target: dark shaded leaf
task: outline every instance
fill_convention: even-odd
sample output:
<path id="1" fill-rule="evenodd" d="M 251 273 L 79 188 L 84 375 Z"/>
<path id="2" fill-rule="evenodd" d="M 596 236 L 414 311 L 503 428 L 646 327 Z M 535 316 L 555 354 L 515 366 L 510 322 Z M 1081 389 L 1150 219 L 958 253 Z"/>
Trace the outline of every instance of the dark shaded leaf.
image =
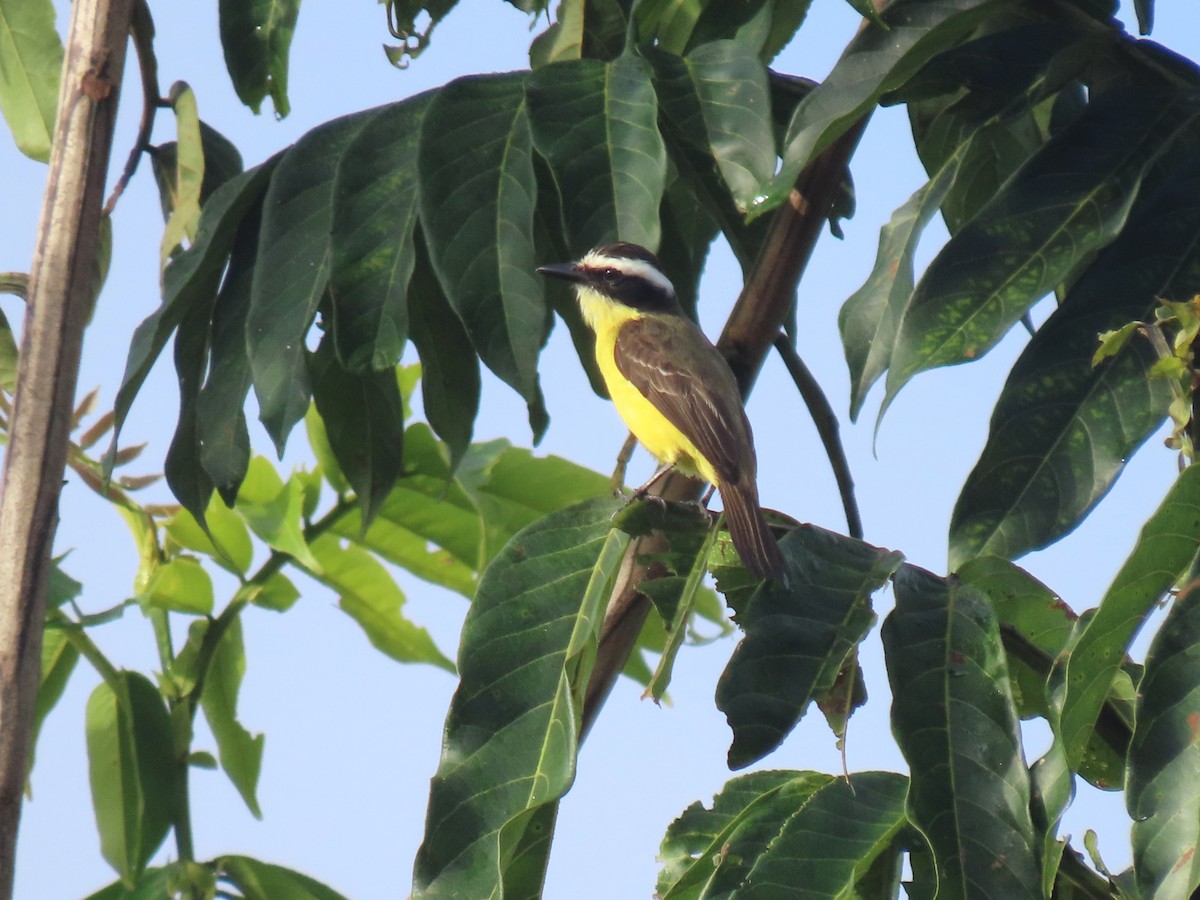
<path id="1" fill-rule="evenodd" d="M 608 499 L 576 505 L 546 517 L 514 537 L 485 573 L 463 628 L 459 654 L 460 683 L 447 717 L 443 757 L 432 783 L 424 840 L 415 863 L 414 896 L 532 896 L 539 893 L 558 799 L 573 782 L 583 697 L 594 658 L 604 599 L 620 562 L 626 538 L 611 529 L 609 520 L 616 504 Z"/>
<path id="2" fill-rule="evenodd" d="M 470 444 L 475 418 L 478 412 L 482 387 L 478 360 L 464 326 L 440 288 L 427 256 L 422 238 L 417 236 L 419 251 L 407 298 L 411 337 L 421 361 L 421 389 L 423 410 L 430 427 L 445 442 L 450 453 L 451 469 L 456 468 Z"/>
<path id="3" fill-rule="evenodd" d="M 359 375 L 347 372 L 338 361 L 330 337 L 325 336 L 315 352 L 308 355 L 315 404 L 324 423 L 329 442 L 340 469 L 355 491 L 363 512 L 363 520 L 369 523 L 394 485 L 402 470 L 403 436 L 403 408 L 395 370 L 391 369 Z"/>
<path id="4" fill-rule="evenodd" d="M 1107 492 L 1134 451 L 1162 421 L 1170 399 L 1167 383 L 1148 376 L 1156 356 L 1146 340 L 1133 340 L 1115 357 L 1093 367 L 1098 334 L 1132 321 L 1151 318 L 1160 298 L 1190 299 L 1200 275 L 1200 176 L 1176 180 L 1139 203 L 1119 239 L 1100 253 L 1028 345 L 1015 364 L 993 412 L 987 444 L 961 492 L 951 521 L 950 554 L 952 567 L 975 554 L 992 554 L 1012 558 L 1055 541 L 1073 528 Z"/>
<path id="5" fill-rule="evenodd" d="M 1125 802 L 1133 820 L 1132 835 L 1135 875 L 1142 899 L 1190 897 L 1200 884 L 1200 861 L 1194 852 L 1200 833 L 1200 786 L 1195 777 L 1200 756 L 1200 716 L 1196 713 L 1200 684 L 1200 592 L 1191 584 L 1177 599 L 1147 652 L 1145 671 L 1138 688 L 1137 723 L 1130 749 Z"/>
<path id="6" fill-rule="evenodd" d="M 732 769 L 744 767 L 775 749 L 802 717 L 811 701 L 831 689 L 845 660 L 875 621 L 869 596 L 881 587 L 900 564 L 903 556 L 810 526 L 801 526 L 788 535 L 779 545 L 790 562 L 788 587 L 765 581 L 737 616 L 745 635 L 720 678 L 716 694 L 717 706 L 726 716 L 734 735 L 727 762 Z"/>
<path id="7" fill-rule="evenodd" d="M 257 261 L 255 265 L 247 323 L 247 345 L 254 389 L 260 408 L 259 416 L 281 455 L 291 428 L 303 417 L 310 400 L 310 388 L 305 365 L 305 339 L 328 281 L 331 254 L 330 243 L 334 179 L 339 159 L 349 144 L 378 111 L 372 110 L 336 119 L 309 132 L 282 156 L 264 199 Z"/>
<path id="8" fill-rule="evenodd" d="M 262 101 L 269 93 L 277 119 L 286 116 L 290 110 L 287 94 L 289 50 L 298 15 L 300 0 L 219 0 L 220 35 L 226 66 L 239 99 L 256 113 L 260 112 Z"/>
<path id="9" fill-rule="evenodd" d="M 87 704 L 86 723 L 90 784 L 103 856 L 129 885 L 136 883 L 147 861 L 166 837 L 172 820 L 177 790 L 171 726 L 166 707 L 154 685 L 137 672 L 120 672 L 115 685 L 103 682 L 92 692 Z"/>
<path id="10" fill-rule="evenodd" d="M 1041 873 L 1030 809 L 1030 785 L 998 627 L 987 600 L 976 590 L 905 564 L 894 576 L 896 607 L 884 622 L 882 634 L 893 699 L 891 724 L 911 770 L 910 807 L 914 821 L 931 843 L 938 870 L 938 898 L 1041 898 Z"/>
<path id="11" fill-rule="evenodd" d="M 657 213 L 665 185 L 666 153 L 657 125 L 657 102 L 647 63 L 638 56 L 624 55 L 608 64 L 586 59 L 539 68 L 529 77 L 527 94 L 534 141 L 539 153 L 549 162 L 563 202 L 563 227 L 571 254 L 576 258 L 596 246 L 616 240 L 630 241 L 656 250 L 660 237 Z"/>
<path id="12" fill-rule="evenodd" d="M 986 16 L 1007 4 L 1007 0 L 949 0 L 933 3 L 922 0 L 894 0 L 880 14 L 888 29 L 877 27 L 865 28 L 853 39 L 828 77 L 801 102 L 789 126 L 781 168 L 756 209 L 761 213 L 783 203 L 802 169 L 874 105 L 882 94 L 901 85 L 933 55 L 955 44 Z"/>
<path id="13" fill-rule="evenodd" d="M 1170 92 L 1119 88 L 1100 95 L 1070 127 L 1053 138 L 1015 173 L 1000 192 L 942 249 L 926 271 L 903 312 L 889 368 L 885 406 L 913 376 L 928 369 L 978 359 L 994 346 L 1031 305 L 1058 285 L 1090 253 L 1110 242 L 1125 224 L 1142 179 L 1151 163 L 1189 121 Z"/>
<path id="14" fill-rule="evenodd" d="M 904 808 L 908 782 L 903 775 L 885 772 L 856 773 L 845 779 L 813 772 L 763 771 L 731 779 L 707 810 L 696 802 L 670 825 L 659 853 L 664 864 L 655 894 L 665 900 L 702 900 L 706 898 L 772 895 L 772 887 L 791 896 L 854 897 L 856 885 L 884 858 L 894 872 L 900 854 L 896 839 L 907 824 Z M 894 891 L 899 878 L 893 878 L 889 887 Z"/>
<path id="15" fill-rule="evenodd" d="M 228 269 L 212 310 L 208 373 L 195 399 L 195 427 L 199 463 L 226 505 L 232 507 L 249 464 L 250 444 L 244 407 L 251 383 L 250 364 L 247 352 L 246 329 L 262 211 L 257 208 L 247 215 L 235 238 Z"/>
<path id="16" fill-rule="evenodd" d="M 421 122 L 431 95 L 425 94 L 381 109 L 347 147 L 338 164 L 333 195 L 331 293 L 333 299 L 331 329 L 339 361 L 348 372 L 360 375 L 398 365 L 408 336 L 408 289 L 415 256 L 413 233 L 418 214 L 418 187 L 416 162 Z"/>
<path id="17" fill-rule="evenodd" d="M 1184 470 L 1152 517 L 1143 526 L 1136 545 L 1116 576 L 1092 618 L 1087 623 L 1065 662 L 1065 693 L 1062 704 L 1059 732 L 1072 770 L 1078 770 L 1099 715 L 1131 641 L 1154 608 L 1192 561 L 1200 542 L 1200 467 L 1192 466 Z"/>
<path id="18" fill-rule="evenodd" d="M 204 161 L 200 198 L 202 206 L 219 186 L 244 171 L 243 160 L 235 145 L 217 130 L 200 119 L 199 128 Z M 168 218 L 175 205 L 175 179 L 178 152 L 176 142 L 172 141 L 148 149 L 153 172 L 158 188 L 164 219 Z"/>
<path id="19" fill-rule="evenodd" d="M 525 75 L 517 74 L 460 78 L 441 89 L 430 104 L 423 125 L 418 160 L 420 183 L 421 223 L 435 271 L 447 298 L 461 319 L 482 361 L 526 400 L 535 441 L 549 424 L 537 379 L 536 360 L 548 332 L 549 320 L 536 274 L 532 231 L 536 185 L 532 162 L 532 146 L 524 96 Z"/>
<path id="20" fill-rule="evenodd" d="M 238 226 L 253 204 L 259 201 L 278 160 L 274 158 L 232 179 L 217 190 L 203 208 L 195 243 L 171 263 L 164 272 L 163 304 L 137 327 L 133 335 L 122 381 L 114 402 L 114 435 L 111 449 L 115 449 L 120 430 L 136 395 L 167 340 L 191 308 L 211 303 L 217 290 Z"/>

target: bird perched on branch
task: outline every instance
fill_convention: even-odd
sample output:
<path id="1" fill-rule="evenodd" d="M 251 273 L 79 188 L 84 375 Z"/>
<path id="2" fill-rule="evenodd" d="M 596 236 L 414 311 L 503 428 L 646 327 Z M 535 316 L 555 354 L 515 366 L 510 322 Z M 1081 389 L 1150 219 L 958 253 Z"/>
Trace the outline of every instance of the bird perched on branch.
<path id="1" fill-rule="evenodd" d="M 759 577 L 783 581 L 787 565 L 760 508 L 756 479 L 756 459 L 751 429 L 743 408 L 736 379 L 722 355 L 681 308 L 672 285 L 653 253 L 639 245 L 623 242 L 597 247 L 577 262 L 542 266 L 539 273 L 573 282 L 583 317 L 596 334 L 596 360 L 614 405 L 639 442 L 663 463 L 703 478 L 720 491 L 730 535 L 742 562 Z"/>

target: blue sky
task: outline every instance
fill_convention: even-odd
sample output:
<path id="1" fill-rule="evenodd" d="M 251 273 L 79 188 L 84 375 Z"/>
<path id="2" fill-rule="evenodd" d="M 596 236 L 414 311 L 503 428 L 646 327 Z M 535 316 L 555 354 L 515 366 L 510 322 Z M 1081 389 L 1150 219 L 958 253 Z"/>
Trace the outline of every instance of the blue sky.
<path id="1" fill-rule="evenodd" d="M 302 870 L 355 899 L 391 897 L 408 885 L 454 679 L 432 668 L 400 665 L 375 652 L 327 590 L 302 581 L 303 598 L 286 616 L 255 609 L 246 614 L 247 669 L 239 711 L 245 725 L 268 736 L 259 796 L 266 820 L 254 821 L 222 773 L 193 770 L 195 852 L 201 859 L 235 851 Z M 920 376 L 897 397 L 873 445 L 877 392 L 855 426 L 845 418 L 849 388 L 836 328 L 837 309 L 871 271 L 880 227 L 923 181 L 902 110 L 878 111 L 853 161 L 859 208 L 842 242 L 824 235 L 800 289 L 800 354 L 820 379 L 840 416 L 869 542 L 901 550 L 918 566 L 945 571 L 947 526 L 955 497 L 983 444 L 992 401 L 1025 339 L 1018 328 L 981 362 Z M 730 734 L 711 697 L 732 641 L 683 650 L 671 686 L 673 705 L 655 708 L 630 681 L 619 683 L 582 752 L 577 783 L 563 803 L 545 896 L 581 898 L 646 897 L 654 890 L 657 845 L 668 823 L 692 801 L 709 799 L 730 776 L 724 762 Z M 252 165 L 335 115 L 403 98 L 465 73 L 523 68 L 530 38 L 529 19 L 506 3 L 465 2 L 435 33 L 431 49 L 403 72 L 389 66 L 379 45 L 388 39 L 381 5 L 310 2 L 302 7 L 292 52 L 289 118 L 255 117 L 236 100 L 221 59 L 215 4 L 187 8 L 155 4 L 161 86 L 185 78 L 196 91 L 201 116 L 232 139 Z M 20 838 L 16 897 L 83 897 L 115 877 L 100 856 L 87 785 L 82 709 L 98 678 L 82 663 L 42 735 Z M 143 166 L 116 211 L 114 264 L 85 345 L 80 390 L 101 387 L 101 409 L 111 406 L 132 329 L 158 304 L 157 257 L 162 221 L 149 166 Z M 1078 610 L 1094 605 L 1175 473 L 1175 458 L 1152 438 L 1098 511 L 1067 540 L 1022 562 Z M 833 530 L 846 529 L 834 483 L 810 421 L 779 362 L 770 360 L 748 407 L 757 438 L 763 503 Z M 541 364 L 552 424 L 538 452 L 555 453 L 607 473 L 626 434 L 610 406 L 591 395 L 564 328 L 557 328 Z M 72 550 L 65 568 L 85 585 L 83 608 L 104 609 L 131 595 L 137 554 L 116 512 L 76 483 L 66 485 L 57 551 Z M 1 271 L 27 269 L 45 170 L 0 137 Z M 851 722 L 845 758 L 851 770 L 906 768 L 889 734 L 886 681 L 876 629 L 864 645 L 863 666 L 872 700 Z M 782 71 L 822 78 L 858 23 L 844 0 L 817 0 L 800 36 L 775 64 Z M 149 441 L 146 467 L 165 453 L 176 414 L 176 388 L 168 360 L 156 367 L 125 428 L 125 443 Z M 1084 828 L 1097 828 L 1109 867 L 1128 865 L 1127 821 L 1119 798 L 1083 788 L 1063 827 L 1080 845 Z M 841 755 L 819 716 L 811 716 L 763 766 L 841 771 Z M 428 628 L 452 657 L 466 604 L 404 576 L 409 616 Z M 120 665 L 149 672 L 156 666 L 149 623 L 131 612 L 94 636 Z M 475 436 L 529 443 L 523 402 L 490 378 Z M 700 300 L 702 324 L 715 335 L 740 286 L 731 254 L 718 248 L 710 259 Z M 1155 37 L 1188 56 L 1200 56 L 1195 7 L 1161 3 Z M 133 78 L 126 83 L 112 167 L 119 171 L 136 129 L 139 91 Z M 1034 727 L 1025 736 L 1031 760 L 1048 740 Z M 283 466 L 303 464 L 307 450 L 295 438 Z M 170 113 L 159 116 L 156 142 L 173 139 Z M 637 482 L 653 465 L 639 454 L 629 477 Z M 941 237 L 932 228 L 920 257 L 928 261 Z M 258 452 L 271 453 L 265 433 L 251 426 Z M 19 321 L 19 303 L 6 296 L 0 306 Z M 891 602 L 886 593 L 876 599 L 881 619 Z M 167 501 L 165 486 L 148 495 Z M 157 861 L 172 858 L 169 841 Z M 233 587 L 218 582 L 218 599 Z"/>

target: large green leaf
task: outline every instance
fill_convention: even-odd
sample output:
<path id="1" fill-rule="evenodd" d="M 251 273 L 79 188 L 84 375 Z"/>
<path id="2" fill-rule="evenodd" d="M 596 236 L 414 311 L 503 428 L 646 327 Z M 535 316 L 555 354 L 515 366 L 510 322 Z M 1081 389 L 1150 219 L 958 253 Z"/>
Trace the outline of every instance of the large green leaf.
<path id="1" fill-rule="evenodd" d="M 1200 533 L 1195 526 L 1200 510 L 1200 467 L 1190 466 L 1180 476 L 1156 512 L 1143 527 L 1133 551 L 1123 565 L 1065 662 L 1066 693 L 1063 699 L 1059 730 L 1072 769 L 1078 770 L 1088 745 L 1088 741 L 1129 645 L 1134 636 L 1162 598 L 1188 566 L 1200 545 Z"/>
<path id="2" fill-rule="evenodd" d="M 703 900 L 722 897 L 860 897 L 855 888 L 881 859 L 890 862 L 893 873 L 901 852 L 896 840 L 907 824 L 904 805 L 909 781 L 902 775 L 886 772 L 857 773 L 843 778 L 813 772 L 765 771 L 741 776 L 728 782 L 707 810 L 696 802 L 670 825 L 658 855 L 663 864 L 655 895 L 666 900 Z M 888 886 L 876 896 L 895 896 L 899 875 L 893 875 Z"/>
<path id="3" fill-rule="evenodd" d="M 880 14 L 888 28 L 870 27 L 859 31 L 827 78 L 802 101 L 793 117 L 786 136 L 782 167 L 757 207 L 762 213 L 783 203 L 802 169 L 861 117 L 869 112 L 880 96 L 904 83 L 933 55 L 956 43 L 986 16 L 1010 2 L 1006 0 L 894 0 Z"/>
<path id="4" fill-rule="evenodd" d="M 65 633 L 65 628 L 72 626 L 53 627 L 54 618 L 52 613 L 48 618 L 42 641 L 40 676 L 37 694 L 27 770 L 33 772 L 38 737 L 45 720 L 61 698 L 80 655 Z"/>
<path id="5" fill-rule="evenodd" d="M 326 335 L 315 352 L 308 355 L 315 405 L 324 423 L 330 446 L 341 471 L 353 488 L 361 506 L 363 520 L 369 523 L 394 485 L 402 470 L 403 432 L 403 405 L 394 368 L 357 374 L 343 368 L 337 357 L 331 339 Z"/>
<path id="6" fill-rule="evenodd" d="M 310 877 L 296 871 L 243 856 L 225 856 L 214 860 L 213 865 L 220 874 L 221 878 L 235 885 L 245 900 L 279 900 L 284 897 L 290 900 L 347 900 L 344 896 Z"/>
<path id="7" fill-rule="evenodd" d="M 1196 711 L 1200 696 L 1200 593 L 1190 586 L 1177 599 L 1147 653 L 1145 670 L 1138 690 L 1137 723 L 1130 749 L 1125 803 L 1133 819 L 1132 834 L 1134 869 L 1142 899 L 1153 900 L 1190 896 L 1200 884 L 1200 862 L 1194 851 L 1200 842 L 1200 784 L 1195 776 L 1200 764 L 1200 719 Z"/>
<path id="8" fill-rule="evenodd" d="M 45 162 L 49 159 L 56 112 L 60 72 L 63 65 L 63 46 L 55 27 L 55 10 L 50 0 L 0 0 L 0 109 L 21 152 L 34 159 Z"/>
<path id="9" fill-rule="evenodd" d="M 338 164 L 333 196 L 331 293 L 333 302 L 332 331 L 338 358 L 345 369 L 357 375 L 398 365 L 408 336 L 408 288 L 415 261 L 413 233 L 418 213 L 418 185 L 416 163 L 421 123 L 431 95 L 424 94 L 384 108 L 367 124 L 347 148 Z"/>
<path id="10" fill-rule="evenodd" d="M 459 654 L 460 683 L 448 712 L 442 761 L 432 783 L 424 840 L 415 863 L 414 896 L 478 897 L 539 895 L 558 800 L 573 782 L 585 690 L 593 661 L 607 592 L 621 560 L 626 537 L 610 528 L 615 502 L 607 499 L 579 504 L 546 517 L 515 536 L 486 571 L 463 628 Z"/>
<path id="11" fill-rule="evenodd" d="M 536 440 L 548 424 L 535 363 L 550 326 L 541 286 L 534 272 L 533 219 L 536 188 L 523 73 L 460 78 L 443 87 L 429 105 L 424 121 L 418 159 L 421 223 L 435 271 L 447 298 L 460 317 L 481 360 L 525 399 Z"/>
<path id="12" fill-rule="evenodd" d="M 264 198 L 263 215 L 247 322 L 247 344 L 254 388 L 260 409 L 259 416 L 280 453 L 293 426 L 303 417 L 310 400 L 310 387 L 305 365 L 305 338 L 327 286 L 331 262 L 330 232 L 333 216 L 333 191 L 338 162 L 346 148 L 378 111 L 373 110 L 338 118 L 309 132 L 282 156 Z"/>
<path id="13" fill-rule="evenodd" d="M 832 686 L 846 658 L 875 622 L 870 597 L 901 564 L 902 555 L 809 526 L 800 526 L 780 544 L 791 564 L 788 587 L 769 581 L 756 590 L 738 616 L 738 623 L 746 635 L 731 657 L 716 690 L 717 706 L 726 716 L 734 735 L 727 760 L 733 770 L 751 764 L 777 747 L 805 713 L 809 703 Z"/>
<path id="14" fill-rule="evenodd" d="M 304 533 L 303 511 L 304 507 L 304 489 L 300 478 L 295 475 L 284 483 L 269 462 L 262 457 L 253 457 L 250 462 L 246 476 L 239 490 L 236 509 L 256 535 L 274 549 L 289 554 L 302 565 L 311 570 L 319 570 L 319 565 L 309 550 Z"/>
<path id="15" fill-rule="evenodd" d="M 1013 557 L 1051 543 L 1072 529 L 1106 493 L 1134 451 L 1161 422 L 1169 402 L 1168 384 L 1149 375 L 1156 357 L 1148 341 L 1132 340 L 1115 358 L 1093 366 L 1098 334 L 1133 320 L 1150 319 L 1161 297 L 1184 300 L 1193 295 L 1200 271 L 1200 176 L 1177 179 L 1140 201 L 1119 239 L 1099 254 L 1033 339 L 1015 364 L 993 412 L 988 441 L 958 499 L 951 522 L 950 551 L 952 567 L 978 553 Z"/>
<path id="16" fill-rule="evenodd" d="M 215 191 L 203 208 L 195 242 L 169 265 L 163 274 L 163 301 L 161 306 L 138 326 L 133 335 L 122 381 L 114 403 L 113 448 L 134 399 L 167 340 L 190 309 L 211 303 L 219 284 L 239 225 L 253 205 L 259 202 L 277 160 L 274 158 L 231 179 Z"/>
<path id="17" fill-rule="evenodd" d="M 256 795 L 264 744 L 264 734 L 251 734 L 237 718 L 238 697 L 246 664 L 240 616 L 234 618 L 220 638 L 204 676 L 201 707 L 216 741 L 221 765 L 253 815 L 261 820 L 262 814 Z"/>
<path id="18" fill-rule="evenodd" d="M 282 118 L 290 112 L 287 94 L 288 56 L 301 0 L 219 0 L 220 34 L 226 65 L 239 99 L 256 113 L 260 111 L 262 101 L 269 93 L 277 118 Z"/>
<path id="19" fill-rule="evenodd" d="M 353 545 L 344 547 L 335 535 L 323 534 L 311 543 L 310 548 L 320 567 L 317 579 L 339 593 L 339 606 L 359 624 L 375 647 L 399 662 L 426 662 L 453 672 L 455 667 L 439 650 L 426 630 L 403 617 L 403 607 L 407 599 L 384 566 L 374 557 L 361 548 Z"/>
<path id="20" fill-rule="evenodd" d="M 563 202 L 563 227 L 571 253 L 577 257 L 593 247 L 616 240 L 632 241 L 656 250 L 660 239 L 658 210 L 665 186 L 666 154 L 657 125 L 657 103 L 648 64 L 638 56 L 624 55 L 609 63 L 585 59 L 541 67 L 530 75 L 527 94 L 535 147 L 549 163 Z"/>
<path id="21" fill-rule="evenodd" d="M 721 41 L 703 45 L 684 58 L 662 53 L 651 56 L 655 69 L 655 85 L 663 112 L 695 150 L 714 160 L 739 210 L 746 211 L 773 175 L 775 160 L 771 113 L 771 102 L 766 69 L 754 52 L 738 41 Z"/>
<path id="22" fill-rule="evenodd" d="M 178 788 L 171 725 L 165 704 L 155 686 L 138 672 L 120 672 L 113 684 L 101 682 L 89 698 L 85 715 L 90 784 L 103 857 L 114 867 L 128 886 L 134 884 L 148 861 L 168 833 L 175 808 Z"/>
<path id="23" fill-rule="evenodd" d="M 885 621 L 882 634 L 893 698 L 892 721 L 897 740 L 911 768 L 910 808 L 915 823 L 929 840 L 937 866 L 939 898 L 1042 898 L 1037 840 L 1030 814 L 1030 787 L 998 624 L 985 597 L 975 589 L 906 565 L 894 575 L 896 607 Z"/>
<path id="24" fill-rule="evenodd" d="M 1055 136 L 1014 174 L 995 197 L 945 245 L 926 271 L 904 309 L 890 362 L 885 406 L 913 376 L 928 369 L 977 359 L 991 349 L 1034 302 L 1057 287 L 1086 255 L 1110 242 L 1122 230 L 1146 169 L 1188 122 L 1172 92 L 1118 88 L 1099 95 L 1072 125 Z"/>

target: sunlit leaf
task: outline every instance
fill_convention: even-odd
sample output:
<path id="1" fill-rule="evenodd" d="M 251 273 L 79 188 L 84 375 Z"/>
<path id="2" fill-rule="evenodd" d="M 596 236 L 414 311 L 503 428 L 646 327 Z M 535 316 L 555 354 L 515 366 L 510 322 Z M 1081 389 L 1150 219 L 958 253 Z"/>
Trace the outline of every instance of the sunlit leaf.
<path id="1" fill-rule="evenodd" d="M 223 877 L 236 886 L 245 900 L 275 900 L 286 897 L 290 900 L 347 900 L 344 896 L 310 877 L 296 871 L 243 856 L 224 856 L 215 860 L 213 864 Z"/>
<path id="2" fill-rule="evenodd" d="M 238 695 L 246 665 L 240 617 L 234 617 L 219 640 L 206 673 L 201 698 L 201 708 L 216 741 L 221 765 L 254 816 L 261 819 L 262 813 L 257 800 L 256 791 L 261 767 L 264 739 L 262 734 L 252 735 L 237 718 Z"/>
<path id="3" fill-rule="evenodd" d="M 48 162 L 55 120 L 60 76 L 64 55 L 62 42 L 55 27 L 55 10 L 50 0 L 1 0 L 0 5 L 0 57 L 5 61 L 0 67 L 0 109 L 21 152 L 36 160 Z"/>

